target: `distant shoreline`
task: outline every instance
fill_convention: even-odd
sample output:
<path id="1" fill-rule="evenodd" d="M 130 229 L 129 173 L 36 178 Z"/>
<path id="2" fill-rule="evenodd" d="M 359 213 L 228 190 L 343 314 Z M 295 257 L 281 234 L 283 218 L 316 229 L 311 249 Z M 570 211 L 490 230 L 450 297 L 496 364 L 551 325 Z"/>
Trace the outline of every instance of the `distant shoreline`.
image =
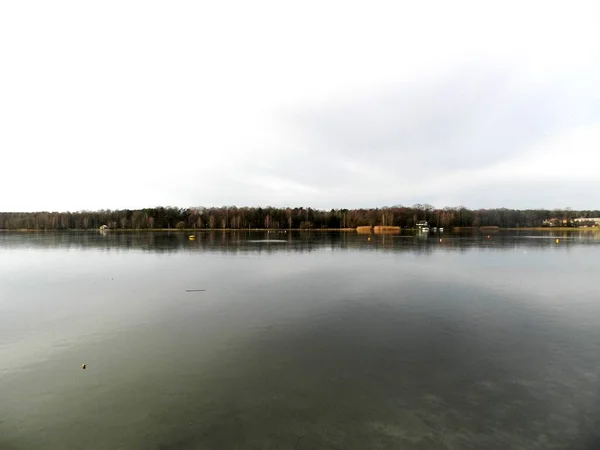
<path id="1" fill-rule="evenodd" d="M 285 229 L 263 228 L 246 228 L 242 229 L 236 228 L 204 228 L 200 229 L 186 228 L 181 229 L 169 228 L 136 229 L 128 228 L 118 228 L 101 231 L 102 230 L 96 229 L 0 229 L 0 232 L 20 232 L 24 233 L 45 232 L 89 232 L 100 233 L 129 232 L 165 232 L 188 233 L 217 232 L 273 232 L 279 234 L 284 234 L 289 231 L 302 232 L 357 232 L 357 228 L 313 228 L 309 229 L 291 228 Z M 452 227 L 444 232 L 473 232 L 490 233 L 502 231 L 538 231 L 549 232 L 553 231 L 568 232 L 600 232 L 600 226 L 596 227 L 508 227 L 504 228 L 498 227 L 484 227 L 480 228 L 472 227 Z M 401 228 L 400 232 L 405 231 L 415 232 L 419 229 L 413 228 Z"/>
<path id="2" fill-rule="evenodd" d="M 569 231 L 592 232 L 600 232 L 600 227 L 508 227 L 506 228 L 500 228 L 500 230 L 509 231 L 519 231 L 523 230 L 530 231 Z"/>
<path id="3" fill-rule="evenodd" d="M 297 228 L 287 229 L 261 228 L 242 228 L 204 228 L 200 229 L 188 228 L 179 229 L 173 228 L 131 229 L 133 228 L 116 228 L 114 229 L 101 230 L 97 229 L 46 229 L 0 229 L 0 232 L 81 232 L 109 233 L 120 232 L 158 232 L 197 233 L 213 231 L 233 232 L 244 231 L 267 231 L 285 234 L 289 231 L 316 231 L 320 232 L 337 231 L 355 232 L 356 228 L 324 228 L 302 229 Z"/>
<path id="4" fill-rule="evenodd" d="M 61 229 L 74 231 L 103 228 L 116 230 L 129 231 L 144 229 L 150 231 L 233 230 L 306 230 L 353 231 L 358 228 L 365 232 L 394 232 L 399 225 L 403 230 L 429 224 L 431 228 L 442 227 L 448 231 L 468 231 L 476 229 L 494 232 L 501 226 L 505 229 L 544 230 L 548 224 L 557 226 L 547 228 L 558 229 L 585 226 L 600 225 L 600 210 L 585 210 L 577 211 L 567 208 L 563 210 L 517 210 L 504 208 L 471 210 L 462 206 L 437 209 L 430 205 L 417 204 L 411 207 L 399 206 L 372 208 L 323 210 L 303 207 L 245 207 L 227 206 L 215 208 L 193 208 L 159 207 L 138 209 L 61 212 L 0 212 L 0 228 L 15 230 L 52 230 Z"/>

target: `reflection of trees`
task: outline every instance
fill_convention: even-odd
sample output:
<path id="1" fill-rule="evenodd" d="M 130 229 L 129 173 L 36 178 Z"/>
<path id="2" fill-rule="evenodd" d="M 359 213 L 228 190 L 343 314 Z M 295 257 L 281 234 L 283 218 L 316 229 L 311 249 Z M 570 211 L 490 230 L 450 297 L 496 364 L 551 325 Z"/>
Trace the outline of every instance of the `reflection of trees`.
<path id="1" fill-rule="evenodd" d="M 552 233 L 497 233 L 493 235 L 468 234 L 464 235 L 451 234 L 422 236 L 418 235 L 361 235 L 349 232 L 257 232 L 241 231 L 218 231 L 196 232 L 196 240 L 189 240 L 186 232 L 80 232 L 0 233 L 0 248 L 54 248 L 109 251 L 128 250 L 146 251 L 159 253 L 204 251 L 239 254 L 255 253 L 295 252 L 300 253 L 321 250 L 342 250 L 355 249 L 364 251 L 409 252 L 425 254 L 440 250 L 449 251 L 465 251 L 476 249 L 495 251 L 502 250 L 511 250 L 517 247 L 530 248 L 568 248 L 572 246 L 600 243 L 600 235 L 593 234 L 556 232 Z M 558 245 L 555 241 L 556 237 L 561 241 Z"/>

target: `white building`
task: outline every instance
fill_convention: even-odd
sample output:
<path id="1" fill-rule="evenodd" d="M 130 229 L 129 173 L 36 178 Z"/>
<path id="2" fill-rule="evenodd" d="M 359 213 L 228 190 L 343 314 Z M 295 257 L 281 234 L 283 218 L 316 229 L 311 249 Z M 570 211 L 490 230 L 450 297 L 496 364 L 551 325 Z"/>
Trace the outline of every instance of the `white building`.
<path id="1" fill-rule="evenodd" d="M 600 218 L 575 218 L 574 220 L 575 224 L 582 225 L 596 225 L 596 226 L 600 225 Z"/>

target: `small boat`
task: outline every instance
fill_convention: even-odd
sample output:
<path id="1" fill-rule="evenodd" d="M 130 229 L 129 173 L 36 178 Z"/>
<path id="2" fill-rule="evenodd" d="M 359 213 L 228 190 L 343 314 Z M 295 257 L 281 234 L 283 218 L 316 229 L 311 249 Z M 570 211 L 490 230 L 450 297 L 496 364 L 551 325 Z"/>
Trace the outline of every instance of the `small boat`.
<path id="1" fill-rule="evenodd" d="M 432 230 L 433 232 L 437 232 L 438 228 L 437 230 L 437 227 L 433 227 Z"/>
<path id="2" fill-rule="evenodd" d="M 427 227 L 422 227 L 421 230 L 423 232 L 429 232 L 430 229 Z"/>
<path id="3" fill-rule="evenodd" d="M 441 226 L 439 229 L 439 232 L 443 232 L 444 230 L 443 226 L 442 228 Z"/>

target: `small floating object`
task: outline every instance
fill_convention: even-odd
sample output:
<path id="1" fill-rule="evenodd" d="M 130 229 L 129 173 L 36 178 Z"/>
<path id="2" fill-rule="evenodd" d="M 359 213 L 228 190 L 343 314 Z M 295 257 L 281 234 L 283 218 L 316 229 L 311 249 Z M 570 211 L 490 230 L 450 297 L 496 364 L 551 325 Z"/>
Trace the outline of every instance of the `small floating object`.
<path id="1" fill-rule="evenodd" d="M 86 364 L 82 364 L 81 368 L 84 370 L 88 367 L 87 366 Z"/>
<path id="2" fill-rule="evenodd" d="M 189 240 L 195 240 L 195 235 L 191 235 L 187 238 L 189 238 Z"/>
<path id="3" fill-rule="evenodd" d="M 253 243 L 264 243 L 268 244 L 273 243 L 288 243 L 288 241 L 287 240 L 279 239 L 264 239 L 262 240 L 249 240 L 246 242 Z"/>
<path id="4" fill-rule="evenodd" d="M 557 238 L 555 242 L 556 242 L 557 244 L 561 241 Z"/>
<path id="5" fill-rule="evenodd" d="M 439 239 L 439 242 L 442 243 L 443 241 L 443 239 Z"/>
<path id="6" fill-rule="evenodd" d="M 186 292 L 204 292 L 207 290 L 205 289 L 186 289 Z"/>
<path id="7" fill-rule="evenodd" d="M 368 241 L 371 241 L 371 237 L 368 237 Z"/>
<path id="8" fill-rule="evenodd" d="M 487 235 L 487 238 L 489 239 L 492 237 L 489 235 Z"/>

